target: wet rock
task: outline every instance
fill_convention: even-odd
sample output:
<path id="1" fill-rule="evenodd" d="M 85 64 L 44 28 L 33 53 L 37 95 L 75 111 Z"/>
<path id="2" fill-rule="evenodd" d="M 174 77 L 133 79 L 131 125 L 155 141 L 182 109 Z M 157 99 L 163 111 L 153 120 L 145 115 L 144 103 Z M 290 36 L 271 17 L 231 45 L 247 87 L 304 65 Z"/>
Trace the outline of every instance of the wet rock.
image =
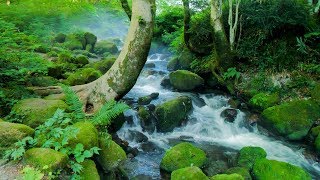
<path id="1" fill-rule="evenodd" d="M 161 162 L 160 167 L 161 169 L 166 171 L 169 172 L 175 171 L 175 170 L 187 167 L 192 166 L 202 167 L 206 161 L 207 160 L 206 155 L 204 151 L 194 146 L 190 143 L 181 143 L 177 145 L 176 145 L 166 152 Z"/>
<path id="2" fill-rule="evenodd" d="M 223 118 L 225 118 L 225 121 L 232 123 L 234 122 L 236 118 L 238 113 L 236 109 L 228 108 L 221 112 L 220 116 Z"/>
<path id="3" fill-rule="evenodd" d="M 245 147 L 240 150 L 237 162 L 237 166 L 246 168 L 250 170 L 253 166 L 257 160 L 266 158 L 267 154 L 263 148 L 257 147 L 248 146 L 246 147 Z"/>
<path id="4" fill-rule="evenodd" d="M 126 141 L 119 138 L 117 134 L 112 134 L 112 140 L 117 144 L 128 153 L 129 153 L 128 151 L 129 147 L 129 143 Z"/>
<path id="5" fill-rule="evenodd" d="M 123 113 L 122 113 L 113 120 L 112 121 L 110 125 L 108 127 L 108 132 L 113 133 L 114 133 L 121 129 L 121 128 L 126 121 L 130 119 L 130 117 L 125 117 Z"/>
<path id="6" fill-rule="evenodd" d="M 158 59 L 158 55 L 156 54 L 152 54 L 149 58 L 150 60 L 154 60 Z"/>
<path id="7" fill-rule="evenodd" d="M 192 100 L 194 104 L 195 105 L 201 108 L 201 107 L 206 106 L 206 104 L 204 100 L 205 99 L 203 99 L 198 96 L 191 96 Z"/>
<path id="8" fill-rule="evenodd" d="M 190 98 L 186 96 L 182 96 L 175 99 L 166 102 L 162 104 L 157 106 L 155 111 L 156 119 L 156 126 L 158 131 L 161 132 L 167 132 L 171 131 L 176 127 L 180 125 L 186 119 L 188 114 L 192 109 L 192 102 Z"/>
<path id="9" fill-rule="evenodd" d="M 131 141 L 135 140 L 135 141 L 139 143 L 143 142 L 147 142 L 148 141 L 148 137 L 146 136 L 142 133 L 137 131 L 129 130 L 128 131 L 129 135 L 128 139 Z"/>
<path id="10" fill-rule="evenodd" d="M 125 151 L 117 144 L 113 141 L 111 140 L 107 140 L 104 138 L 100 138 L 99 141 L 100 147 L 101 149 L 97 158 L 98 161 L 101 166 L 106 172 L 111 171 L 117 168 L 123 161 L 127 159 Z"/>
<path id="11" fill-rule="evenodd" d="M 168 89 L 172 87 L 171 85 L 169 76 L 165 76 L 165 78 L 164 76 L 161 82 L 161 86 Z"/>
<path id="12" fill-rule="evenodd" d="M 209 180 L 209 179 L 202 171 L 199 167 L 193 166 L 192 167 L 188 167 L 176 170 L 172 172 L 171 176 L 171 180 L 204 180 Z"/>
<path id="13" fill-rule="evenodd" d="M 229 174 L 233 174 L 235 173 L 241 175 L 244 179 L 245 180 L 251 180 L 252 178 L 249 171 L 248 170 L 248 169 L 241 167 L 233 167 L 229 169 L 224 173 Z"/>
<path id="14" fill-rule="evenodd" d="M 127 98 L 122 98 L 122 99 L 127 105 L 131 106 L 135 103 L 136 103 L 135 99 L 134 98 L 130 98 L 126 97 Z"/>
<path id="15" fill-rule="evenodd" d="M 159 94 L 160 93 L 153 93 L 147 96 L 141 97 L 138 99 L 138 104 L 141 105 L 146 105 L 150 104 L 151 101 L 157 98 L 158 98 Z"/>
<path id="16" fill-rule="evenodd" d="M 318 104 L 311 100 L 297 100 L 285 103 L 280 105 L 271 107 L 263 111 L 262 115 L 263 119 L 259 121 L 261 125 L 270 130 L 291 140 L 301 140 L 306 136 L 316 120 L 320 119 L 320 108 Z"/>
<path id="17" fill-rule="evenodd" d="M 228 163 L 226 161 L 220 160 L 215 160 L 213 161 L 209 161 L 207 164 L 208 168 L 207 166 L 204 170 L 208 175 L 214 175 L 222 173 L 226 171 L 229 167 L 228 168 Z"/>
<path id="18" fill-rule="evenodd" d="M 147 107 L 149 111 L 153 112 L 155 110 L 156 106 L 153 104 L 149 104 Z"/>
<path id="19" fill-rule="evenodd" d="M 141 145 L 141 149 L 145 152 L 153 152 L 159 150 L 159 147 L 155 144 L 151 142 L 146 142 L 142 144 Z"/>
<path id="20" fill-rule="evenodd" d="M 155 68 L 156 67 L 155 63 L 146 63 L 145 66 L 145 68 Z"/>
<path id="21" fill-rule="evenodd" d="M 203 78 L 202 78 L 196 74 L 189 71 L 183 70 L 178 70 L 173 72 L 169 74 L 170 79 L 170 83 L 171 83 L 173 87 L 181 91 L 190 91 L 195 89 L 203 85 L 204 85 L 204 81 Z"/>
<path id="22" fill-rule="evenodd" d="M 152 113 L 151 113 L 144 107 L 139 107 L 138 114 L 140 118 L 141 122 L 141 127 L 142 127 L 144 131 L 153 132 L 155 130 L 155 126 L 156 126 L 154 122 L 155 118 Z"/>
<path id="23" fill-rule="evenodd" d="M 253 126 L 257 124 L 259 120 L 259 118 L 260 118 L 258 114 L 251 114 L 247 119 L 247 124 L 251 126 Z"/>
<path id="24" fill-rule="evenodd" d="M 138 175 L 132 178 L 134 179 L 131 180 L 152 180 L 154 179 L 150 176 L 141 174 L 142 175 Z"/>
<path id="25" fill-rule="evenodd" d="M 132 157 L 134 157 L 138 155 L 139 151 L 137 148 L 133 148 L 129 146 L 128 146 L 126 150 L 127 154 L 128 154 L 128 158 L 130 158 L 129 155 Z"/>

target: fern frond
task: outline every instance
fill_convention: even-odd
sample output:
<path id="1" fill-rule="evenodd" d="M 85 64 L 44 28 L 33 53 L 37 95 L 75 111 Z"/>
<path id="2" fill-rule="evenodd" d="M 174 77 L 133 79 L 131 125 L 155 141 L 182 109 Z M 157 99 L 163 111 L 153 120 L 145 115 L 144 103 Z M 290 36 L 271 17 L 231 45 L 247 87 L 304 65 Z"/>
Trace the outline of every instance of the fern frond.
<path id="1" fill-rule="evenodd" d="M 77 120 L 81 120 L 85 118 L 85 114 L 82 109 L 83 108 L 83 104 L 80 100 L 76 93 L 69 87 L 65 85 L 61 84 L 61 86 L 66 98 L 66 102 L 69 106 L 68 110 L 72 112 L 73 113 L 73 117 Z"/>
<path id="2" fill-rule="evenodd" d="M 112 100 L 108 102 L 100 109 L 100 110 L 92 119 L 92 123 L 95 125 L 103 125 L 108 126 L 111 122 L 114 119 L 121 114 L 126 110 L 129 109 L 129 106 L 124 103 L 119 103 L 113 100 Z"/>

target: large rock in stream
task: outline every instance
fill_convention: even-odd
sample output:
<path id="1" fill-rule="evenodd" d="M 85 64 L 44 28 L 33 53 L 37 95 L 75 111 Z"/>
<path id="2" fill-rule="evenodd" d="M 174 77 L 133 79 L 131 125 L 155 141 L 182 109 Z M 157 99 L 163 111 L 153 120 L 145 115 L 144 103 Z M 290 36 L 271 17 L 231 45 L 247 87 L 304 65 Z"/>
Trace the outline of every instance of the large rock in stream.
<path id="1" fill-rule="evenodd" d="M 171 131 L 176 127 L 180 125 L 187 117 L 188 113 L 192 110 L 192 99 L 186 96 L 182 96 L 175 99 L 169 101 L 157 106 L 155 110 L 156 120 L 156 126 L 158 131 L 161 132 L 167 132 Z"/>
<path id="2" fill-rule="evenodd" d="M 195 89 L 203 85 L 204 85 L 204 79 L 202 78 L 198 75 L 189 71 L 185 70 L 177 70 L 177 71 L 170 73 L 169 78 L 170 76 L 170 82 L 173 86 L 175 88 L 181 91 L 190 91 Z"/>
<path id="3" fill-rule="evenodd" d="M 286 137 L 290 140 L 302 140 L 306 136 L 316 120 L 320 118 L 320 108 L 318 104 L 314 101 L 310 100 L 297 100 L 290 102 L 281 104 L 281 105 L 270 107 L 262 112 L 263 120 L 259 122 L 266 128 L 276 133 Z"/>
<path id="4" fill-rule="evenodd" d="M 166 152 L 161 162 L 160 167 L 162 169 L 168 172 L 171 172 L 176 170 L 179 169 L 192 166 L 202 167 L 205 163 L 207 159 L 204 151 L 194 146 L 190 143 L 179 143 L 181 144 L 176 145 Z"/>
<path id="5" fill-rule="evenodd" d="M 190 166 L 192 167 L 188 167 L 176 170 L 172 172 L 171 176 L 171 180 L 209 180 L 209 178 L 202 172 L 200 168 L 195 166 Z"/>
<path id="6" fill-rule="evenodd" d="M 30 98 L 32 99 L 27 99 L 19 101 L 17 104 L 15 104 L 12 110 L 18 118 L 22 118 L 20 120 L 26 125 L 31 126 L 29 127 L 35 128 L 40 125 L 44 123 L 47 119 L 52 117 L 58 108 L 63 109 L 67 109 L 67 104 L 61 100 L 46 100 L 38 98 Z"/>

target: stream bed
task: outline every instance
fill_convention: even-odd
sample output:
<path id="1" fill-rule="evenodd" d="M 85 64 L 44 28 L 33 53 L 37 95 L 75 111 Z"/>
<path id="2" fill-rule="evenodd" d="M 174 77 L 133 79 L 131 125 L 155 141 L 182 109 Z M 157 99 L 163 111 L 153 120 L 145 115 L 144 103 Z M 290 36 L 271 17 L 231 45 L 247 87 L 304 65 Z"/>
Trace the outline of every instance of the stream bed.
<path id="1" fill-rule="evenodd" d="M 230 107 L 228 103 L 229 97 L 212 93 L 201 94 L 197 93 L 183 93 L 164 88 L 160 85 L 163 78 L 169 74 L 167 70 L 167 63 L 170 58 L 168 54 L 157 53 L 153 50 L 149 56 L 146 64 L 136 84 L 133 88 L 124 98 L 137 100 L 140 97 L 146 96 L 152 93 L 159 93 L 159 97 L 150 103 L 156 105 L 183 95 L 190 96 L 193 100 L 193 112 L 189 115 L 188 122 L 179 128 L 175 128 L 172 132 L 164 133 L 142 131 L 139 117 L 136 110 L 128 110 L 124 115 L 133 117 L 133 123 L 126 122 L 117 133 L 121 139 L 128 142 L 131 147 L 140 149 L 137 157 L 129 158 L 125 163 L 124 167 L 130 178 L 138 176 L 147 176 L 153 179 L 164 179 L 160 173 L 160 162 L 166 150 L 178 143 L 184 141 L 190 142 L 204 150 L 207 154 L 209 160 L 213 157 L 217 166 L 228 166 L 224 160 L 245 146 L 258 146 L 263 148 L 268 153 L 267 158 L 287 162 L 304 168 L 316 179 L 320 179 L 320 165 L 311 158 L 307 158 L 301 146 L 288 143 L 269 136 L 265 133 L 259 131 L 257 127 L 253 127 L 249 128 L 243 125 L 247 117 L 245 113 L 239 110 L 234 123 L 227 123 L 220 115 L 222 111 Z M 147 142 L 137 142 L 136 138 L 132 137 L 132 132 L 138 132 L 143 134 L 147 138 Z"/>

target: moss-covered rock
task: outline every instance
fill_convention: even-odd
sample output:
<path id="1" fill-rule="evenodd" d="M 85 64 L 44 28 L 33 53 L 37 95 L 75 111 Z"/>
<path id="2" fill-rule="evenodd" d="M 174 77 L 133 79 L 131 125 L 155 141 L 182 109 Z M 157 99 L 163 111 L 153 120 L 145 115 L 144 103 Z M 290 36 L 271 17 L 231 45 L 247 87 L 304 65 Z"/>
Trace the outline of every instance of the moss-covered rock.
<path id="1" fill-rule="evenodd" d="M 89 32 L 85 32 L 87 33 L 84 33 L 84 37 L 86 41 L 85 48 L 84 48 L 85 50 L 88 45 L 91 47 L 89 49 L 91 53 L 92 52 L 94 51 L 94 48 L 96 44 L 97 40 L 97 36 L 96 36 L 93 34 Z"/>
<path id="2" fill-rule="evenodd" d="M 6 122 L 1 122 L 1 118 L 0 120 L 0 147 L 5 148 L 10 147 L 16 142 L 28 136 L 32 136 L 34 133 L 34 129 L 33 129 L 28 126 L 21 124 L 12 123 Z"/>
<path id="3" fill-rule="evenodd" d="M 106 138 L 100 138 L 99 140 L 100 148 L 103 149 L 99 152 L 98 161 L 102 168 L 106 171 L 111 171 L 115 169 L 127 158 L 126 155 L 125 151 L 117 144 L 114 141 L 105 139 Z"/>
<path id="4" fill-rule="evenodd" d="M 80 177 L 84 180 L 100 180 L 100 177 L 97 169 L 96 166 L 95 162 L 91 160 L 86 160 L 81 164 L 83 167 L 83 168 L 80 174 Z"/>
<path id="5" fill-rule="evenodd" d="M 66 98 L 65 94 L 53 94 L 49 95 L 43 98 L 43 99 L 48 100 L 60 100 L 65 101 L 66 99 Z"/>
<path id="6" fill-rule="evenodd" d="M 72 50 L 83 50 L 83 45 L 79 40 L 72 36 L 70 37 L 71 36 L 67 36 L 66 41 L 65 40 L 64 45 L 67 49 Z"/>
<path id="7" fill-rule="evenodd" d="M 79 55 L 79 56 L 74 57 L 72 61 L 72 63 L 79 65 L 78 66 L 78 67 L 82 67 L 86 65 L 87 64 L 89 64 L 89 61 L 87 57 L 83 55 Z"/>
<path id="8" fill-rule="evenodd" d="M 67 78 L 66 83 L 69 85 L 79 85 L 88 83 L 93 81 L 97 79 L 102 75 L 101 72 L 96 70 L 92 68 L 85 68 L 81 69 L 72 74 Z"/>
<path id="9" fill-rule="evenodd" d="M 101 40 L 103 41 L 98 41 L 95 47 L 95 49 L 94 49 L 96 54 L 103 55 L 105 53 L 116 54 L 118 51 L 118 49 L 115 43 L 111 42 L 107 40 Z"/>
<path id="10" fill-rule="evenodd" d="M 93 68 L 100 71 L 103 75 L 104 74 L 111 68 L 114 63 L 116 59 L 114 58 L 106 58 L 108 59 L 103 59 L 103 60 L 92 63 L 89 64 L 84 67 L 89 68 Z"/>
<path id="11" fill-rule="evenodd" d="M 79 130 L 75 138 L 71 138 L 69 141 L 69 145 L 72 147 L 74 147 L 79 143 L 83 144 L 84 145 L 84 149 L 88 149 L 87 150 L 93 147 L 98 147 L 99 145 L 98 135 L 98 131 L 92 123 L 85 121 L 84 122 L 80 122 L 76 123 L 73 125 L 71 126 L 76 128 Z"/>
<path id="12" fill-rule="evenodd" d="M 61 33 L 57 34 L 54 38 L 54 42 L 60 43 L 64 43 L 66 39 L 67 35 L 63 34 L 64 33 Z"/>
<path id="13" fill-rule="evenodd" d="M 209 179 L 213 180 L 244 180 L 244 179 L 241 175 L 237 174 L 233 173 L 235 174 L 219 174 L 214 176 Z"/>
<path id="14" fill-rule="evenodd" d="M 179 61 L 178 57 L 172 57 L 174 58 L 170 59 L 167 65 L 167 69 L 170 71 L 174 71 L 179 69 Z"/>
<path id="15" fill-rule="evenodd" d="M 63 109 L 67 109 L 67 106 L 68 107 L 66 103 L 60 100 L 46 100 L 38 98 L 30 98 L 32 99 L 27 99 L 19 101 L 12 109 L 13 112 L 22 120 L 23 124 L 27 125 L 33 128 L 35 128 L 40 125 L 44 123 L 47 119 L 52 117 L 58 108 Z"/>
<path id="16" fill-rule="evenodd" d="M 311 91 L 311 95 L 312 99 L 318 103 L 319 105 L 320 103 L 320 84 L 317 84 L 315 88 Z"/>
<path id="17" fill-rule="evenodd" d="M 176 127 L 180 125 L 187 117 L 188 113 L 191 111 L 192 107 L 192 103 L 191 98 L 184 96 L 182 96 L 164 103 L 156 107 L 155 112 L 157 118 L 156 123 L 157 130 L 160 132 L 167 132 L 171 131 Z"/>
<path id="18" fill-rule="evenodd" d="M 311 100 L 298 100 L 290 102 L 281 104 L 281 105 L 270 107 L 262 112 L 263 120 L 259 122 L 265 127 L 270 130 L 279 134 L 286 137 L 291 140 L 300 140 L 304 138 L 308 133 L 316 119 L 320 118 L 320 108 L 318 104 Z"/>
<path id="19" fill-rule="evenodd" d="M 251 180 L 252 178 L 249 171 L 248 170 L 248 169 L 241 167 L 234 167 L 229 169 L 224 173 L 229 174 L 237 174 L 241 175 L 244 179 L 245 180 Z"/>
<path id="20" fill-rule="evenodd" d="M 44 166 L 45 166 L 49 167 L 43 171 L 52 172 L 56 171 L 54 170 L 62 169 L 66 166 L 68 159 L 67 155 L 49 148 L 33 148 L 28 150 L 27 150 L 24 156 L 24 162 L 29 165 L 33 166 L 42 170 Z"/>
<path id="21" fill-rule="evenodd" d="M 189 91 L 193 90 L 198 87 L 202 86 L 204 84 L 204 80 L 199 76 L 196 74 L 186 70 L 177 70 L 177 71 L 170 73 L 169 78 L 170 76 L 170 82 L 174 88 L 175 88 L 182 91 Z"/>
<path id="22" fill-rule="evenodd" d="M 274 94 L 263 93 L 259 93 L 251 98 L 249 102 L 249 105 L 254 108 L 258 110 L 263 110 L 273 106 L 280 102 L 280 98 L 278 94 L 274 93 Z"/>
<path id="23" fill-rule="evenodd" d="M 188 167 L 176 170 L 172 172 L 171 176 L 171 180 L 209 180 L 209 178 L 203 173 L 199 167 L 193 166 L 192 167 Z"/>
<path id="24" fill-rule="evenodd" d="M 311 176 L 305 171 L 301 168 L 284 162 L 280 162 L 275 160 L 261 159 L 257 160 L 253 167 L 253 169 L 252 174 L 254 179 L 261 180 L 279 179 L 284 180 L 311 180 Z"/>
<path id="25" fill-rule="evenodd" d="M 247 146 L 249 147 L 245 147 L 240 150 L 237 162 L 237 165 L 241 167 L 244 167 L 250 170 L 256 161 L 260 159 L 266 158 L 267 154 L 264 149 L 260 148 L 261 147 L 257 147 Z"/>
<path id="26" fill-rule="evenodd" d="M 207 160 L 206 155 L 204 151 L 194 146 L 190 143 L 181 143 L 177 145 L 176 145 L 166 152 L 161 162 L 160 167 L 162 169 L 169 172 L 175 171 L 175 170 L 187 167 L 193 166 L 202 167 L 206 161 Z"/>

